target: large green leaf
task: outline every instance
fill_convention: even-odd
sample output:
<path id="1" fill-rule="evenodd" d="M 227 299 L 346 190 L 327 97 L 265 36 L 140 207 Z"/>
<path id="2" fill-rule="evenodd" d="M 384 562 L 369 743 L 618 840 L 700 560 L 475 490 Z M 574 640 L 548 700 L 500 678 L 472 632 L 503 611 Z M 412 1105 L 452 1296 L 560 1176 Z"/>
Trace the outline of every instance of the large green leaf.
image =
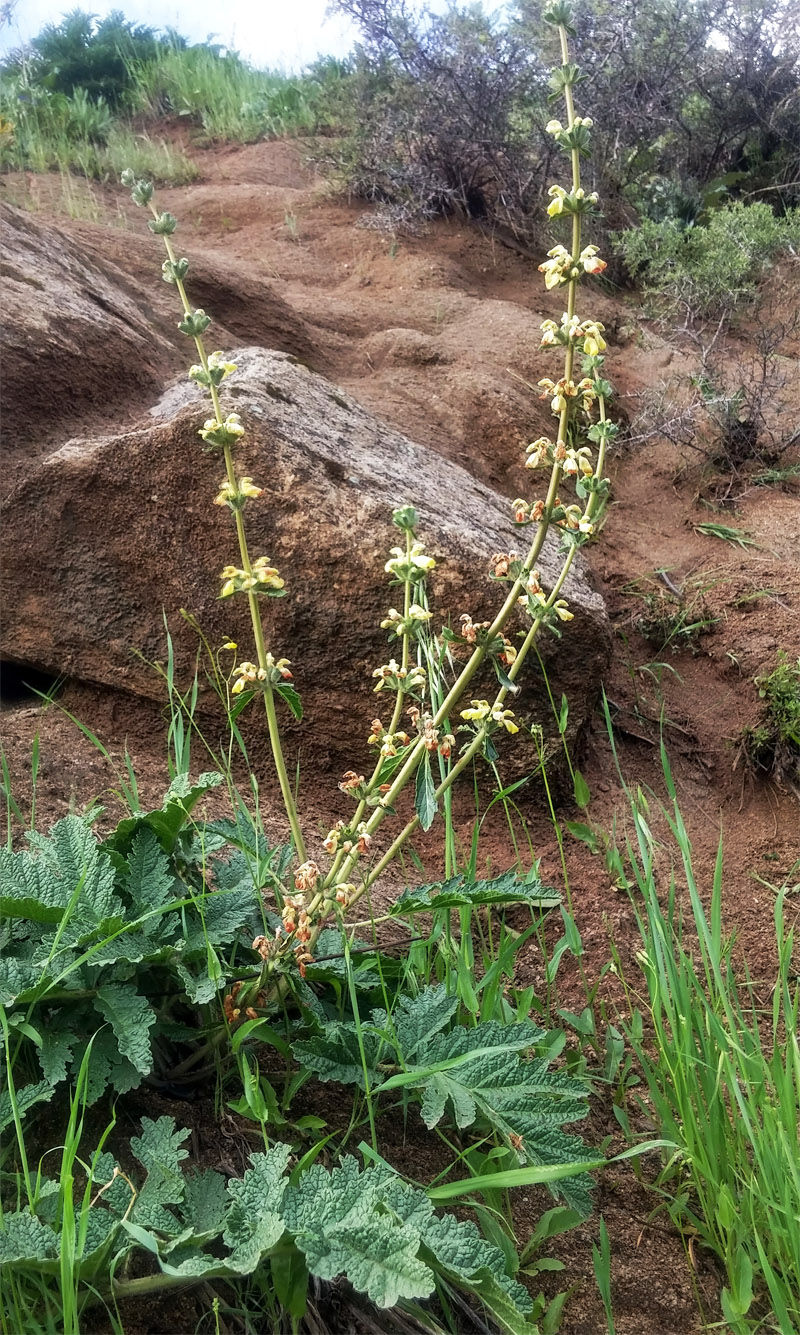
<path id="1" fill-rule="evenodd" d="M 228 1262 L 232 1269 L 242 1274 L 251 1273 L 264 1253 L 277 1243 L 285 1230 L 281 1207 L 288 1181 L 286 1174 L 290 1148 L 286 1143 L 271 1146 L 268 1151 L 251 1154 L 251 1168 L 246 1171 L 241 1180 L 231 1180 L 228 1184 L 228 1193 L 231 1203 L 224 1234 L 224 1242 L 232 1250 Z"/>
<path id="2" fill-rule="evenodd" d="M 79 1037 L 78 1045 L 71 1062 L 70 1071 L 73 1079 L 77 1076 L 85 1050 L 86 1039 L 93 1034 L 91 1058 L 86 1070 L 86 1102 L 91 1104 L 101 1097 L 107 1086 L 122 1095 L 141 1084 L 142 1074 L 120 1051 L 118 1040 L 110 1024 L 97 1030 L 98 1015 L 88 1002 L 85 1006 L 70 1007 L 70 1017 L 73 1030 Z"/>
<path id="3" fill-rule="evenodd" d="M 176 888 L 183 890 L 170 866 L 169 861 L 153 828 L 144 826 L 134 833 L 126 861 L 122 884 L 130 898 L 133 915 L 139 917 L 170 902 L 176 896 Z M 177 930 L 177 921 L 170 915 L 159 914 L 145 919 L 142 929 L 147 936 L 155 934 L 161 939 Z M 177 896 L 183 899 L 183 892 Z"/>
<path id="4" fill-rule="evenodd" d="M 365 1062 L 370 1083 L 377 1078 L 377 1063 L 382 1044 L 378 1034 L 362 1031 L 363 1059 L 355 1026 L 347 1022 L 333 1022 L 326 1025 L 324 1034 L 293 1044 L 292 1051 L 298 1061 L 309 1069 L 323 1082 L 335 1081 L 345 1085 L 356 1084 L 363 1090 L 365 1086 L 364 1066 Z"/>
<path id="5" fill-rule="evenodd" d="M 186 911 L 185 955 L 206 954 L 206 942 L 216 945 L 229 944 L 244 926 L 248 926 L 251 941 L 257 927 L 261 930 L 261 919 L 254 916 L 258 911 L 258 896 L 250 876 L 231 887 L 222 884 L 215 890 L 198 895 L 191 907 Z"/>
<path id="6" fill-rule="evenodd" d="M 5 847 L 0 848 L 0 915 L 45 924 L 59 924 L 70 905 L 73 924 L 83 933 L 120 909 L 120 903 L 114 896 L 114 867 L 99 845 L 87 822 L 73 815 L 58 821 L 48 836 L 29 834 L 32 849 L 15 852 Z"/>
<path id="7" fill-rule="evenodd" d="M 165 852 L 171 852 L 179 834 L 199 800 L 223 782 L 223 776 L 214 770 L 201 774 L 193 785 L 186 774 L 177 776 L 168 789 L 161 807 L 148 812 L 140 813 L 120 821 L 116 829 L 103 843 L 103 848 L 127 855 L 132 846 L 134 836 L 146 827 L 153 831 Z"/>
<path id="8" fill-rule="evenodd" d="M 134 984 L 108 983 L 98 989 L 94 1002 L 96 1009 L 110 1023 L 118 1043 L 120 1053 L 129 1060 L 141 1074 L 148 1074 L 152 1066 L 152 1053 L 149 1029 L 156 1021 L 156 1014 L 148 1000 L 138 993 Z"/>
<path id="9" fill-rule="evenodd" d="M 407 890 L 394 901 L 389 910 L 390 916 L 403 916 L 424 912 L 490 905 L 497 906 L 521 902 L 532 908 L 550 908 L 558 905 L 562 899 L 556 890 L 544 886 L 535 872 L 523 878 L 512 870 L 490 880 L 469 881 L 462 873 L 444 882 L 439 882 Z"/>
<path id="10" fill-rule="evenodd" d="M 451 1214 L 431 1215 L 422 1232 L 423 1244 L 446 1274 L 467 1282 L 488 1304 L 499 1319 L 504 1316 L 510 1329 L 524 1329 L 526 1315 L 533 1309 L 530 1296 L 524 1286 L 507 1274 L 502 1251 L 484 1238 L 472 1220 L 459 1220 Z"/>
<path id="11" fill-rule="evenodd" d="M 15 1107 L 20 1118 L 24 1117 L 28 1110 L 39 1102 L 48 1101 L 53 1097 L 53 1086 L 47 1081 L 42 1081 L 17 1088 L 13 1103 L 9 1089 L 0 1089 L 0 1133 L 8 1126 L 13 1124 Z"/>
<path id="12" fill-rule="evenodd" d="M 195 1242 L 204 1242 L 216 1236 L 222 1231 L 230 1203 L 225 1180 L 222 1174 L 210 1169 L 188 1175 L 185 1179 L 183 1209 L 183 1219 L 187 1226 L 192 1228 Z"/>
<path id="13" fill-rule="evenodd" d="M 396 1008 L 390 1016 L 384 1011 L 372 1011 L 371 1026 L 392 1040 L 404 1062 L 410 1061 L 422 1045 L 426 1044 L 450 1022 L 459 1007 L 458 995 L 448 991 L 444 985 L 427 987 L 415 997 L 400 994 Z"/>
<path id="14" fill-rule="evenodd" d="M 16 1264 L 22 1262 L 41 1262 L 56 1256 L 58 1252 L 58 1236 L 50 1226 L 41 1222 L 28 1211 L 12 1213 L 4 1213 L 2 1230 L 0 1230 L 0 1268 L 16 1268 Z"/>
<path id="15" fill-rule="evenodd" d="M 173 1119 L 163 1114 L 155 1121 L 146 1117 L 142 1119 L 142 1135 L 131 1139 L 131 1150 L 147 1172 L 146 1180 L 136 1199 L 132 1217 L 137 1225 L 169 1234 L 181 1231 L 175 1215 L 164 1207 L 178 1205 L 184 1198 L 185 1185 L 180 1163 L 188 1157 L 188 1152 L 182 1145 L 189 1135 L 189 1130 L 176 1130 Z"/>
<path id="16" fill-rule="evenodd" d="M 12 1002 L 32 989 L 35 984 L 41 980 L 42 976 L 41 968 L 36 968 L 31 960 L 10 955 L 6 945 L 4 954 L 0 959 L 0 1005 L 4 1005 Z"/>
<path id="17" fill-rule="evenodd" d="M 449 1101 L 457 1126 L 462 1128 L 473 1124 L 477 1116 L 477 1098 L 482 1091 L 494 1090 L 503 1083 L 516 1082 L 520 1076 L 519 1052 L 543 1038 L 543 1032 L 529 1023 L 505 1026 L 493 1021 L 467 1029 L 458 1027 L 445 1034 L 437 1034 L 418 1052 L 417 1060 L 402 1072 L 387 1079 L 379 1088 L 385 1092 L 400 1087 L 411 1087 L 423 1092 L 422 1115 L 427 1126 L 432 1127 L 440 1121 Z"/>
<path id="18" fill-rule="evenodd" d="M 386 1174 L 380 1169 L 361 1170 L 354 1158 L 346 1155 L 330 1173 L 320 1165 L 314 1165 L 303 1174 L 298 1185 L 287 1190 L 284 1211 L 287 1227 L 305 1256 L 310 1272 L 325 1280 L 342 1274 L 381 1308 L 395 1305 L 400 1298 L 422 1298 L 433 1292 L 434 1280 L 430 1268 L 419 1258 L 420 1236 L 418 1229 L 382 1208 L 381 1189 L 386 1183 Z"/>
<path id="19" fill-rule="evenodd" d="M 62 1016 L 58 1015 L 42 1026 L 42 1043 L 38 1050 L 38 1055 L 44 1078 L 49 1084 L 54 1085 L 66 1079 L 68 1063 L 72 1060 L 73 1050 L 79 1043 L 79 1036 L 63 1023 Z"/>

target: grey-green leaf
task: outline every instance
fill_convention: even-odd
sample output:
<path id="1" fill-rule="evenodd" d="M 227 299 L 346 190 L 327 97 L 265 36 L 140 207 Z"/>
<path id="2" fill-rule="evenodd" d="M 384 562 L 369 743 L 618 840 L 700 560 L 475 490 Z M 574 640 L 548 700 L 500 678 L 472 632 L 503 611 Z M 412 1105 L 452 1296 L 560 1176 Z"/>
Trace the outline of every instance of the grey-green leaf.
<path id="1" fill-rule="evenodd" d="M 562 901 L 557 890 L 544 886 L 536 873 L 523 878 L 512 870 L 490 880 L 469 881 L 462 873 L 446 881 L 406 890 L 394 901 L 389 910 L 391 916 L 402 916 L 422 912 L 488 905 L 498 906 L 521 902 L 529 906 L 544 909 L 555 907 Z"/>
<path id="2" fill-rule="evenodd" d="M 422 830 L 426 831 L 431 827 L 438 808 L 431 766 L 430 755 L 426 750 L 416 772 L 415 793 L 415 807 Z"/>
<path id="3" fill-rule="evenodd" d="M 3 1227 L 0 1233 L 0 1267 L 11 1266 L 15 1263 L 42 1261 L 56 1256 L 58 1251 L 58 1238 L 53 1229 L 36 1218 L 27 1211 L 21 1211 L 13 1214 L 5 1213 L 3 1217 Z"/>
<path id="4" fill-rule="evenodd" d="M 118 1042 L 120 1053 L 128 1059 L 140 1073 L 147 1074 L 152 1066 L 152 1054 L 149 1031 L 157 1017 L 149 1002 L 136 991 L 135 985 L 109 983 L 97 990 L 95 1005 L 100 1013 L 111 1025 Z"/>

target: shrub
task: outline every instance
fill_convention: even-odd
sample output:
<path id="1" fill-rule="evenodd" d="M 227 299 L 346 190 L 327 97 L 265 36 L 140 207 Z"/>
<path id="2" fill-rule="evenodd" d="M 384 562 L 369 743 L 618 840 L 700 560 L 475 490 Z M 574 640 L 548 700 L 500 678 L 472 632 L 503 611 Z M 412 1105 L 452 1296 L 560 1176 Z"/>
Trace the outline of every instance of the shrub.
<path id="1" fill-rule="evenodd" d="M 544 134 L 546 74 L 528 45 L 511 29 L 477 9 L 451 9 L 439 16 L 424 12 L 414 17 L 404 5 L 378 3 L 374 0 L 339 0 L 339 7 L 357 21 L 364 38 L 349 84 L 353 101 L 344 142 L 324 151 L 323 158 L 353 195 L 386 205 L 403 207 L 421 217 L 457 212 L 466 216 L 501 223 L 523 232 L 529 230 L 532 207 L 542 197 L 543 173 L 552 159 L 552 144 Z"/>
<path id="2" fill-rule="evenodd" d="M 175 41 L 174 33 L 167 38 L 159 38 L 154 29 L 144 25 L 135 25 L 126 19 L 121 11 L 115 9 L 102 19 L 76 8 L 65 16 L 59 24 L 47 24 L 25 51 L 12 53 L 3 63 L 4 71 L 13 74 L 24 74 L 31 84 L 68 96 L 80 89 L 94 101 L 101 98 L 113 107 L 119 107 L 125 100 L 129 84 L 129 62 L 153 59 L 162 41 Z"/>
<path id="3" fill-rule="evenodd" d="M 779 484 L 797 475 L 799 465 L 783 461 L 800 439 L 800 431 L 788 391 L 792 381 L 790 350 L 800 325 L 800 312 L 782 316 L 779 273 L 776 282 L 759 289 L 751 306 L 744 311 L 742 338 L 727 329 L 727 311 L 715 322 L 681 330 L 681 343 L 697 351 L 698 367 L 691 375 L 681 372 L 656 385 L 647 387 L 639 396 L 640 407 L 629 429 L 629 441 L 640 443 L 660 436 L 684 450 L 696 453 L 712 472 L 709 484 L 718 495 L 729 496 L 734 486 L 754 482 L 760 485 Z M 779 289 L 777 300 L 770 295 L 770 286 Z"/>
<path id="4" fill-rule="evenodd" d="M 744 729 L 740 738 L 740 754 L 755 773 L 768 774 L 795 787 L 796 793 L 800 784 L 800 657 L 795 664 L 781 654 L 775 669 L 755 680 L 762 704 L 759 722 Z"/>
<path id="5" fill-rule="evenodd" d="M 753 300 L 759 280 L 778 256 L 800 244 L 800 210 L 778 217 L 766 203 L 733 203 L 711 213 L 706 225 L 688 228 L 673 217 L 658 223 L 645 219 L 636 227 L 619 234 L 614 243 L 632 275 L 642 279 L 645 296 L 662 314 L 682 314 L 686 325 L 727 314 Z"/>
<path id="6" fill-rule="evenodd" d="M 744 0 L 722 5 L 713 0 L 623 0 L 611 6 L 604 0 L 590 0 L 575 14 L 576 44 L 588 81 L 592 113 L 597 123 L 592 163 L 597 183 L 608 198 L 620 191 L 642 213 L 661 205 L 663 191 L 676 205 L 681 194 L 693 213 L 714 182 L 738 183 L 742 189 L 777 191 L 785 207 L 800 199 L 800 118 L 797 113 L 800 84 L 800 36 L 797 6 L 790 0 L 770 0 L 756 7 Z M 517 0 L 524 36 L 534 50 L 542 48 L 542 0 Z"/>

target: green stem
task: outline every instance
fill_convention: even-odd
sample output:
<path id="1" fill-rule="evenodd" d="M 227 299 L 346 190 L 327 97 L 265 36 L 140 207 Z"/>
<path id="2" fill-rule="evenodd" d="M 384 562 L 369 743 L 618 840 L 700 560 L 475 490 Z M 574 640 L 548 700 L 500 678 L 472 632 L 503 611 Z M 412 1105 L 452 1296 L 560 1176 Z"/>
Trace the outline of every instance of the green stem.
<path id="1" fill-rule="evenodd" d="M 283 753 L 272 684 L 269 680 L 265 684 L 264 697 L 270 744 L 283 802 L 289 822 L 297 855 L 301 862 L 307 861 L 307 853 L 291 784 L 289 780 Z M 258 667 L 267 670 L 267 646 L 257 594 L 251 588 L 248 592 L 248 602 Z M 249 576 L 253 574 L 242 509 L 233 510 L 242 570 Z M 240 491 L 231 447 L 227 445 L 222 448 L 227 480 L 233 492 Z M 221 426 L 224 420 L 217 387 L 211 383 L 209 390 L 216 421 Z M 193 311 L 183 281 L 176 278 L 176 285 L 185 314 L 190 315 Z M 193 338 L 201 364 L 207 372 L 210 366 L 202 337 L 198 335 Z M 168 259 L 174 264 L 178 259 L 168 234 L 163 236 Z M 151 200 L 150 209 L 156 219 L 159 215 Z"/>
<path id="2" fill-rule="evenodd" d="M 556 461 L 552 469 L 541 522 L 520 573 L 486 635 L 484 645 L 478 646 L 434 715 L 434 726 L 438 726 L 452 711 L 477 673 L 486 656 L 488 643 L 502 633 L 537 561 L 547 536 L 562 477 L 560 462 Z M 414 746 L 397 774 L 381 805 L 375 809 L 366 826 L 370 836 L 379 829 L 387 813 L 416 771 L 425 749 L 421 737 Z M 508 674 L 511 681 L 515 680 L 534 642 L 545 611 L 552 607 L 567 578 L 577 549 L 573 546 L 567 554 L 560 573 L 539 616 L 535 619 Z M 420 823 L 415 815 L 397 836 L 390 847 L 368 874 L 351 902 L 360 897 L 391 862 Z M 449 791 L 456 778 L 481 748 L 484 735 L 480 732 L 436 790 L 437 796 Z M 337 881 L 341 884 L 352 874 L 358 859 L 356 852 L 336 862 L 324 884 L 326 890 Z M 572 262 L 577 266 L 581 251 L 581 214 L 575 212 L 572 221 Z M 557 444 L 567 445 L 570 407 L 568 401 L 559 414 Z M 576 310 L 578 278 L 570 277 L 568 284 L 567 307 L 568 320 L 572 320 Z M 565 347 L 564 380 L 572 380 L 575 352 L 574 341 L 570 338 Z M 572 191 L 577 192 L 581 183 L 579 151 L 574 147 L 571 151 Z M 564 90 L 569 130 L 574 127 L 575 109 L 571 84 L 566 84 Z M 607 443 L 604 438 L 599 445 L 594 477 L 601 480 Z M 566 29 L 558 26 L 563 66 L 570 64 Z M 599 494 L 592 492 L 584 510 L 590 520 L 597 507 Z M 501 706 L 508 692 L 504 686 L 498 692 L 492 708 Z M 605 400 L 598 395 L 600 421 L 606 421 Z M 320 892 L 309 907 L 310 913 L 319 908 L 323 897 Z M 359 810 L 359 819 L 363 811 L 363 803 Z M 595 370 L 594 380 L 600 379 Z"/>
<path id="3" fill-rule="evenodd" d="M 335 855 L 332 865 L 322 884 L 323 891 L 336 882 L 342 862 L 346 855 L 340 849 Z M 402 714 L 402 708 L 406 693 L 400 687 L 397 692 L 393 713 L 388 732 L 392 734 L 398 729 Z M 412 591 L 412 583 L 410 577 L 404 580 L 404 617 L 407 621 L 410 611 Z M 383 757 L 379 754 L 375 767 L 366 786 L 367 794 L 372 793 L 382 768 Z M 362 798 L 349 824 L 352 829 L 360 823 L 367 808 L 366 798 Z M 409 643 L 410 637 L 407 632 L 403 637 L 401 666 L 406 671 L 409 663 Z M 406 560 L 410 562 L 410 557 L 413 539 L 413 532 L 406 529 Z"/>

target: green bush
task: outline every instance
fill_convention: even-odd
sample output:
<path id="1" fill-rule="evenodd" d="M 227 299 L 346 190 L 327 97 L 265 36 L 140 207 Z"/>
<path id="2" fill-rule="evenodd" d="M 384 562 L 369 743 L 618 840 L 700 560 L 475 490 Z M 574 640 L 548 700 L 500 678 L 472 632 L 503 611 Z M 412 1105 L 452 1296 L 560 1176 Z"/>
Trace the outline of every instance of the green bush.
<path id="1" fill-rule="evenodd" d="M 648 219 L 616 236 L 614 244 L 632 276 L 642 280 L 645 294 L 663 313 L 682 313 L 688 322 L 721 314 L 746 304 L 754 297 L 759 280 L 778 256 L 800 242 L 800 211 L 794 210 L 781 218 L 764 202 L 749 204 L 738 202 L 712 212 L 704 226 L 686 227 L 674 216 L 657 223 Z"/>
<path id="2" fill-rule="evenodd" d="M 759 722 L 742 730 L 740 751 L 744 755 L 749 766 L 756 772 L 772 774 L 779 780 L 787 780 L 791 783 L 800 783 L 800 658 L 794 663 L 781 654 L 773 671 L 756 679 L 762 706 Z"/>
<path id="3" fill-rule="evenodd" d="M 160 38 L 150 26 L 131 24 L 120 10 L 114 10 L 102 19 L 76 8 L 56 24 L 47 24 L 31 42 L 29 50 L 12 53 L 4 63 L 3 69 L 10 74 L 24 74 L 31 83 L 53 92 L 70 95 L 80 88 L 93 100 L 102 98 L 114 107 L 124 103 L 129 85 L 129 65 L 131 61 L 152 60 L 163 41 L 183 41 L 172 34 Z"/>

